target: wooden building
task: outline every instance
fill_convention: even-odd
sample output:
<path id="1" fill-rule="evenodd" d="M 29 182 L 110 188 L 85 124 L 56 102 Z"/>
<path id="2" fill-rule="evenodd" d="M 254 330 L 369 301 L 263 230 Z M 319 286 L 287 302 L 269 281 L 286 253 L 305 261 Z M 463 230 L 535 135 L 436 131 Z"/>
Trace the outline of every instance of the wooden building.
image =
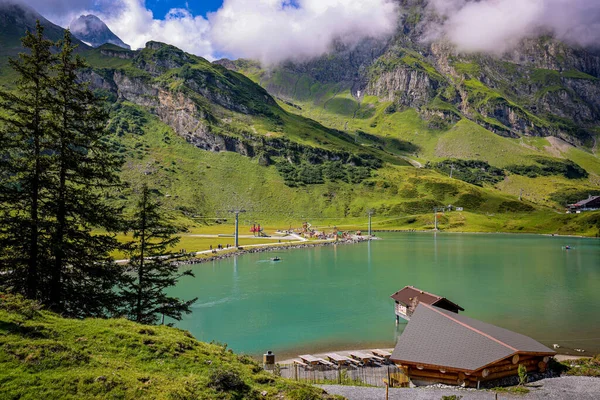
<path id="1" fill-rule="evenodd" d="M 443 297 L 423 291 L 413 286 L 407 286 L 395 293 L 391 297 L 395 302 L 395 307 L 396 321 L 398 324 L 400 318 L 409 321 L 411 316 L 419 303 L 423 303 L 447 310 L 456 313 L 460 311 L 464 311 L 464 309 L 458 305 Z"/>
<path id="2" fill-rule="evenodd" d="M 526 336 L 423 303 L 419 303 L 394 350 L 390 359 L 403 369 L 405 373 L 415 385 L 425 385 L 438 383 L 478 388 L 481 382 L 487 382 L 512 376 L 518 376 L 518 365 L 524 365 L 528 372 L 545 372 L 550 358 L 556 354 L 553 350 Z"/>
<path id="3" fill-rule="evenodd" d="M 568 205 L 568 209 L 570 212 L 587 211 L 600 210 L 600 196 L 589 196 L 589 199 L 582 200 L 577 203 Z"/>

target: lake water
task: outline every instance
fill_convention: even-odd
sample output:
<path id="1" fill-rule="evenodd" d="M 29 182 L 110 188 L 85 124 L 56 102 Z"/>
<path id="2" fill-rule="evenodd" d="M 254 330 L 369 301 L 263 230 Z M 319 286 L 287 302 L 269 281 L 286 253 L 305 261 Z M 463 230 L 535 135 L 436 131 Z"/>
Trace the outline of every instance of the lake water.
<path id="1" fill-rule="evenodd" d="M 225 343 L 236 352 L 258 356 L 270 349 L 275 351 L 278 359 L 308 352 L 377 347 L 393 347 L 405 324 L 395 325 L 394 302 L 389 296 L 407 284 L 444 296 L 465 308 L 465 315 L 528 335 L 548 345 L 558 343 L 566 350 L 583 347 L 587 354 L 600 351 L 600 240 L 592 239 L 495 234 L 400 233 L 379 235 L 384 239 L 366 243 L 291 250 L 248 255 L 191 267 L 197 277 L 184 279 L 170 292 L 184 299 L 199 297 L 191 313 L 175 326 L 188 330 L 199 340 Z M 269 261 L 276 255 L 282 258 L 280 262 Z M 570 244 L 571 250 L 563 249 Z"/>

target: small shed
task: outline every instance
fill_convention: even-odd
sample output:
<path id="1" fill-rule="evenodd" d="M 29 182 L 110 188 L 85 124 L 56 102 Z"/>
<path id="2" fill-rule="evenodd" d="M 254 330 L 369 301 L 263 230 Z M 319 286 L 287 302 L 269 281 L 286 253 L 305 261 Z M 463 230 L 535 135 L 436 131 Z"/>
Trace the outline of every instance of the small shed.
<path id="1" fill-rule="evenodd" d="M 391 297 L 395 302 L 395 307 L 396 321 L 398 324 L 400 318 L 409 321 L 411 316 L 419 303 L 423 303 L 431 305 L 456 313 L 464 310 L 463 308 L 444 297 L 429 293 L 412 286 L 407 286 L 395 293 Z"/>
<path id="2" fill-rule="evenodd" d="M 600 210 L 600 196 L 593 196 L 589 195 L 588 199 L 582 200 L 574 204 L 568 205 L 568 209 L 573 212 L 580 211 L 585 211 Z"/>
<path id="3" fill-rule="evenodd" d="M 460 385 L 466 387 L 478 387 L 481 382 L 487 382 L 518 375 L 518 365 L 524 365 L 528 372 L 542 372 L 546 370 L 549 359 L 557 353 L 529 337 L 427 304 L 420 303 L 394 349 L 391 360 L 401 367 L 415 385 L 441 384 Z"/>

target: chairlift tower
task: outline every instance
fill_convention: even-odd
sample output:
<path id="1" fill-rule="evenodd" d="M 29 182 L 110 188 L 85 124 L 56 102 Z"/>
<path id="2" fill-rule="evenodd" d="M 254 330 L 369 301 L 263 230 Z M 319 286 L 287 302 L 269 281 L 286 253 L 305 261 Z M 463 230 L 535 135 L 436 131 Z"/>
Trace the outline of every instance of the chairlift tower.
<path id="1" fill-rule="evenodd" d="M 239 214 L 244 212 L 245 214 L 246 210 L 240 209 L 235 209 L 228 211 L 235 214 L 235 242 L 234 247 L 237 249 L 239 246 Z"/>

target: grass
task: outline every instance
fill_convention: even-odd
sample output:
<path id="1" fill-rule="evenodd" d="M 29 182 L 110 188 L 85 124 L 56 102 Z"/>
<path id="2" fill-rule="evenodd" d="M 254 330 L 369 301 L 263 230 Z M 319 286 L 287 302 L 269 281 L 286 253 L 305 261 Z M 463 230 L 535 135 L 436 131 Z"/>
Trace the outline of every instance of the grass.
<path id="1" fill-rule="evenodd" d="M 486 189 L 477 188 L 460 181 L 449 179 L 433 171 L 388 164 L 373 173 L 371 178 L 358 185 L 341 182 L 327 182 L 323 184 L 293 188 L 287 187 L 274 166 L 267 167 L 260 165 L 257 160 L 229 152 L 215 153 L 204 151 L 189 145 L 184 139 L 174 134 L 171 129 L 152 116 L 148 116 L 142 127 L 142 134 L 129 133 L 122 136 L 121 140 L 129 160 L 125 165 L 122 176 L 135 187 L 145 180 L 155 186 L 166 208 L 176 215 L 185 215 L 187 220 L 196 220 L 200 226 L 203 221 L 231 220 L 232 216 L 227 210 L 240 207 L 249 211 L 242 215 L 242 223 L 247 226 L 253 223 L 262 224 L 272 221 L 282 224 L 277 227 L 288 228 L 288 222 L 324 218 L 346 218 L 363 216 L 368 208 L 378 209 L 382 214 L 393 215 L 399 211 L 410 211 L 410 207 L 421 201 L 429 210 L 428 201 L 442 205 L 456 202 L 464 193 L 477 193 L 483 200 L 478 210 L 496 212 L 498 204 L 509 200 L 505 196 Z M 437 189 L 450 186 L 451 196 Z"/>
<path id="2" fill-rule="evenodd" d="M 585 358 L 565 361 L 561 363 L 563 367 L 564 371 L 563 372 L 567 375 L 579 376 L 583 376 L 600 377 L 600 355 L 596 355 L 595 357 L 589 358 Z"/>
<path id="3" fill-rule="evenodd" d="M 311 399 L 333 399 L 320 389 L 280 378 L 264 371 L 257 363 L 247 356 L 233 354 L 225 345 L 203 343 L 194 339 L 188 332 L 164 326 L 145 326 L 122 319 L 99 319 L 69 320 L 41 309 L 36 304 L 17 297 L 0 294 L 0 384 L 3 399 L 97 399 L 101 398 L 122 399 L 288 399 L 292 400 Z"/>
<path id="4" fill-rule="evenodd" d="M 512 387 L 496 387 L 489 390 L 496 393 L 519 395 L 525 395 L 529 393 L 530 393 L 530 391 L 527 387 L 521 386 L 516 386 Z"/>

